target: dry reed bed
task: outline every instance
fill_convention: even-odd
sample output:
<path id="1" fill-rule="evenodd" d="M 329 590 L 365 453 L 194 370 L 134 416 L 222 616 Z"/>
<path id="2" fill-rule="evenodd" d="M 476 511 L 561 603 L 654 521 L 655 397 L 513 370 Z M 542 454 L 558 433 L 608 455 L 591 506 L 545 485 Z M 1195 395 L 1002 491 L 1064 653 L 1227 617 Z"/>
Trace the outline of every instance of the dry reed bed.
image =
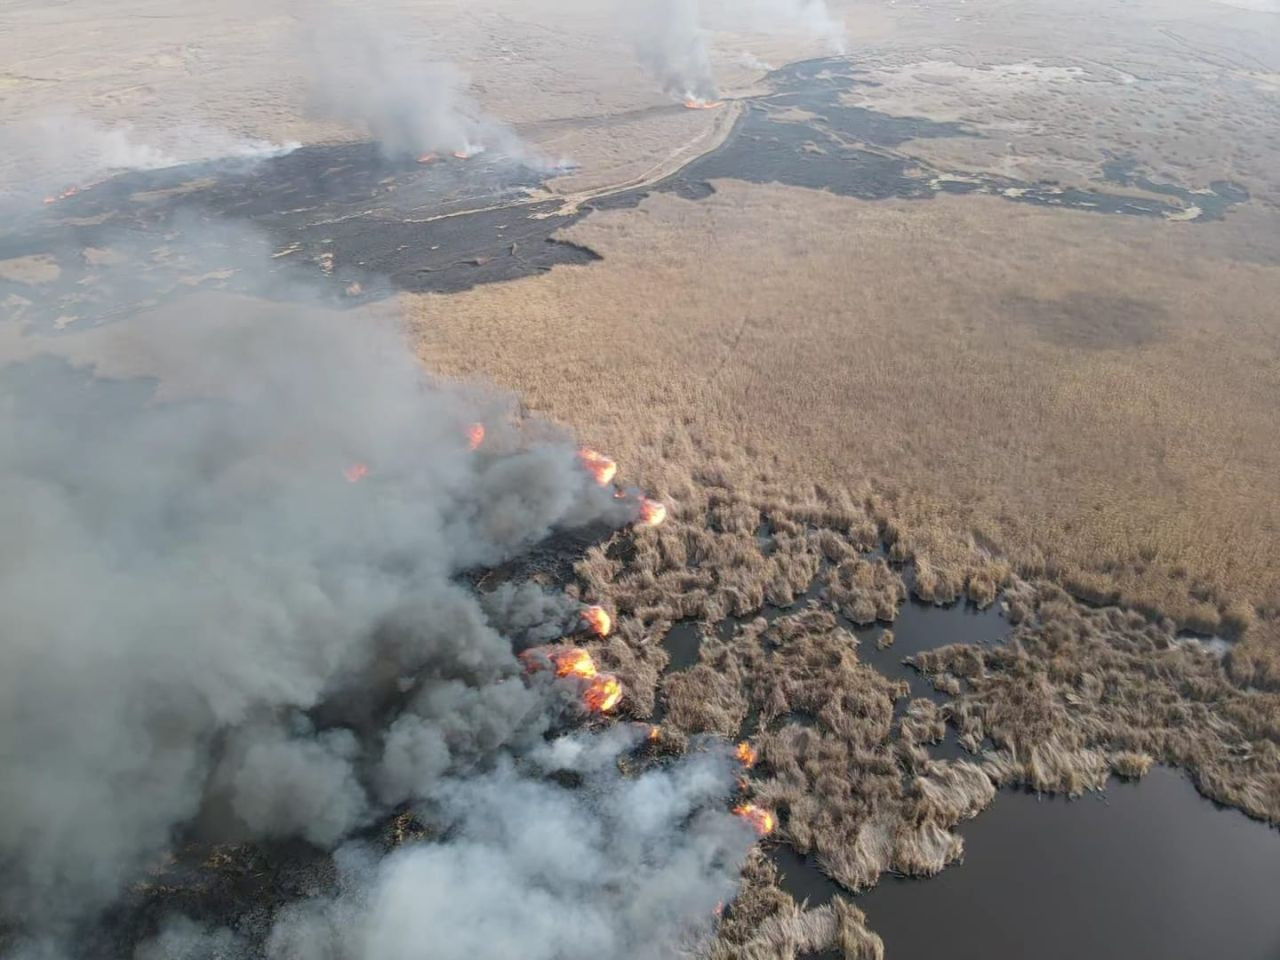
<path id="1" fill-rule="evenodd" d="M 912 659 L 936 684 L 956 690 L 944 711 L 960 732 L 962 743 L 974 750 L 988 737 L 995 747 L 982 753 L 981 766 L 994 781 L 1074 794 L 1100 787 L 1111 772 L 1128 778 L 1142 775 L 1155 761 L 1187 769 L 1202 794 L 1272 824 L 1280 823 L 1280 694 L 1233 684 L 1218 657 L 1193 640 L 1179 640 L 1169 622 L 1152 622 L 1137 613 L 1116 608 L 1092 609 L 1075 602 L 1058 586 L 1042 583 L 1019 586 L 1019 609 L 1032 608 L 1007 644 L 985 647 L 952 646 L 920 654 Z"/>
<path id="2" fill-rule="evenodd" d="M 1118 608 L 1089 608 L 1049 581 L 1026 582 L 983 549 L 913 532 L 876 499 L 816 488 L 783 489 L 759 475 L 736 491 L 727 471 L 711 470 L 694 479 L 669 474 L 662 488 L 674 508 L 667 525 L 620 535 L 588 553 L 576 568 L 581 596 L 617 613 L 617 633 L 594 647 L 599 659 L 625 679 L 627 712 L 647 718 L 662 704 L 664 738 L 679 744 L 690 734 L 749 735 L 761 758 L 744 791 L 780 816 L 776 838 L 813 857 L 822 871 L 850 892 L 873 886 L 885 871 L 930 876 L 963 856 L 963 840 L 953 829 L 991 804 L 1000 785 L 1019 785 L 1071 795 L 1102 788 L 1110 774 L 1136 779 L 1156 761 L 1187 768 L 1202 793 L 1271 823 L 1280 822 L 1280 695 L 1234 683 L 1221 658 L 1178 636 L 1172 621 Z M 1008 643 L 987 647 L 952 646 L 918 655 L 912 661 L 950 701 L 903 700 L 910 692 L 858 660 L 858 640 L 840 625 L 836 611 L 858 623 L 893 620 L 908 588 L 896 566 L 865 554 L 880 543 L 890 558 L 913 561 L 915 593 L 940 602 L 966 597 L 983 606 L 1000 597 L 1016 633 Z M 881 946 L 855 909 L 838 898 L 828 906 L 806 911 L 778 889 L 770 866 L 753 861 L 710 955 L 716 958 L 794 957 L 817 949 L 841 949 L 846 957 L 879 957 Z M 668 656 L 659 641 L 679 619 L 697 619 L 702 637 L 697 664 L 664 676 Z M 934 760 L 926 747 L 944 737 L 949 722 L 974 758 L 962 761 Z M 771 621 L 759 615 L 767 605 L 786 609 Z"/>

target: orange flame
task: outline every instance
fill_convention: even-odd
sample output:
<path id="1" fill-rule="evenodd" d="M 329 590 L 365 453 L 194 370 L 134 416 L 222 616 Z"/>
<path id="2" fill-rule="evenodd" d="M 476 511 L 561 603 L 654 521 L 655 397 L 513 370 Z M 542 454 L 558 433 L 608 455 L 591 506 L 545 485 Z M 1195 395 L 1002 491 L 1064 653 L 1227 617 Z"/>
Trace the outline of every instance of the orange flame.
<path id="1" fill-rule="evenodd" d="M 484 424 L 477 422 L 470 425 L 467 432 L 468 442 L 469 449 L 473 451 L 478 449 L 484 441 L 486 432 Z"/>
<path id="2" fill-rule="evenodd" d="M 686 109 L 695 110 L 706 110 L 717 109 L 723 105 L 723 101 L 716 100 L 712 101 L 692 97 L 685 100 L 683 105 Z"/>
<path id="3" fill-rule="evenodd" d="M 581 616 L 588 626 L 597 636 L 606 637 L 610 634 L 612 627 L 612 619 L 608 612 L 601 606 L 594 605 L 583 609 Z"/>
<path id="4" fill-rule="evenodd" d="M 622 687 L 617 678 L 609 674 L 601 674 L 593 679 L 584 694 L 584 702 L 588 709 L 594 712 L 609 712 L 616 707 L 622 696 Z"/>
<path id="5" fill-rule="evenodd" d="M 640 501 L 640 520 L 644 525 L 656 527 L 665 521 L 667 514 L 667 508 L 662 502 L 645 498 Z"/>
<path id="6" fill-rule="evenodd" d="M 65 189 L 61 193 L 43 198 L 43 203 L 47 205 L 52 204 L 60 200 L 66 199 L 80 192 L 80 187 L 73 185 Z"/>
<path id="7" fill-rule="evenodd" d="M 574 676 L 586 679 L 596 678 L 598 674 L 593 660 L 588 652 L 579 648 L 565 648 L 564 652 L 557 655 L 553 654 L 552 659 L 557 677 Z"/>
<path id="8" fill-rule="evenodd" d="M 747 821 L 760 836 L 767 836 L 773 831 L 776 825 L 774 814 L 770 811 L 750 803 L 746 803 L 733 808 L 733 814 Z"/>
<path id="9" fill-rule="evenodd" d="M 590 449 L 584 448 L 578 451 L 578 456 L 583 465 L 595 478 L 597 483 L 602 486 L 609 484 L 617 474 L 617 465 L 614 460 Z"/>
<path id="10" fill-rule="evenodd" d="M 370 473 L 370 469 L 366 464 L 360 463 L 354 463 L 344 470 L 344 477 L 348 483 L 356 483 L 367 477 Z"/>
<path id="11" fill-rule="evenodd" d="M 646 739 L 651 742 L 656 742 L 660 736 L 660 727 L 657 725 L 652 725 L 648 731 Z"/>
<path id="12" fill-rule="evenodd" d="M 419 164 L 428 164 L 434 162 L 439 159 L 437 154 L 433 152 L 429 152 L 423 154 L 416 159 Z"/>
<path id="13" fill-rule="evenodd" d="M 608 712 L 615 708 L 620 700 L 623 692 L 620 681 L 611 674 L 599 673 L 589 653 L 581 648 L 562 646 L 543 646 L 529 649 L 519 655 L 526 671 L 532 673 L 551 668 L 558 678 L 574 678 L 587 682 L 582 695 L 584 707 L 593 712 Z"/>
<path id="14" fill-rule="evenodd" d="M 752 768 L 757 761 L 758 757 L 757 751 L 748 742 L 744 741 L 737 744 L 735 754 L 738 760 L 747 768 Z"/>

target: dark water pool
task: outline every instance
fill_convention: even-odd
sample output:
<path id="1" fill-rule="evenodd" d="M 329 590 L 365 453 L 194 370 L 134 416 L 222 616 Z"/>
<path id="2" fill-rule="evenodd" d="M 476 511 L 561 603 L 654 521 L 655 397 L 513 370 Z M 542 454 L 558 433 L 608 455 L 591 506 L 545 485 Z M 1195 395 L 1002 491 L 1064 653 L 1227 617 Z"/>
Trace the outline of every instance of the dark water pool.
<path id="1" fill-rule="evenodd" d="M 1275 960 L 1280 957 L 1280 832 L 1203 799 L 1180 771 L 1157 767 L 1139 784 L 1112 781 L 1105 793 L 1071 801 L 1003 790 L 989 810 L 959 829 L 966 841 L 965 861 L 928 880 L 888 878 L 856 901 L 885 943 L 887 960 L 924 960 L 944 956 L 950 960 L 1136 960 L 1155 957 L 1161 960 Z M 837 889 L 809 862 L 784 849 L 776 851 L 786 890 L 817 905 Z"/>

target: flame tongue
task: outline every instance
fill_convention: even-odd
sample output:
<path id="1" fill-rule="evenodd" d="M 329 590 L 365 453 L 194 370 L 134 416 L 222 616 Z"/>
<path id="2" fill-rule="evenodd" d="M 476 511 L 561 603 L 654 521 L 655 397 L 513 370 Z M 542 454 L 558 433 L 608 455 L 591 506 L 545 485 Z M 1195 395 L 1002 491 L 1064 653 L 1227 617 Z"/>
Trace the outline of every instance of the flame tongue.
<path id="1" fill-rule="evenodd" d="M 365 463 L 354 463 L 349 466 L 343 471 L 344 477 L 348 483 L 358 483 L 370 474 L 370 469 Z"/>
<path id="2" fill-rule="evenodd" d="M 686 109 L 697 110 L 706 110 L 717 109 L 723 105 L 723 101 L 715 100 L 707 100 L 694 97 L 690 97 L 685 100 L 683 105 Z"/>
<path id="3" fill-rule="evenodd" d="M 665 521 L 667 514 L 667 507 L 660 501 L 645 498 L 640 501 L 640 522 L 647 526 L 659 526 Z"/>
<path id="4" fill-rule="evenodd" d="M 774 814 L 770 811 L 751 803 L 745 803 L 733 808 L 733 814 L 743 819 L 751 825 L 758 835 L 767 836 L 773 831 L 776 825 Z"/>
<path id="5" fill-rule="evenodd" d="M 597 636 L 605 637 L 610 634 L 612 627 L 612 620 L 608 612 L 602 607 L 593 605 L 586 608 L 582 611 L 582 619 Z"/>
<path id="6" fill-rule="evenodd" d="M 584 702 L 587 708 L 594 712 L 608 712 L 614 709 L 620 701 L 622 694 L 621 685 L 617 678 L 609 674 L 601 674 L 593 679 L 584 694 Z"/>
<path id="7" fill-rule="evenodd" d="M 553 658 L 556 677 L 575 676 L 586 679 L 596 678 L 598 673 L 593 660 L 588 652 L 579 648 L 566 648 L 564 654 Z"/>
<path id="8" fill-rule="evenodd" d="M 429 164 L 439 159 L 438 156 L 435 152 L 429 152 L 421 155 L 416 159 L 419 164 Z"/>
<path id="9" fill-rule="evenodd" d="M 735 751 L 736 758 L 747 768 L 751 768 L 756 762 L 758 758 L 757 751 L 748 742 L 744 741 L 738 744 Z"/>
<path id="10" fill-rule="evenodd" d="M 486 433 L 485 425 L 479 421 L 470 425 L 467 431 L 468 443 L 469 449 L 473 451 L 478 449 L 484 441 Z"/>
<path id="11" fill-rule="evenodd" d="M 615 461 L 593 450 L 585 448 L 578 451 L 578 456 L 583 465 L 595 478 L 597 483 L 602 486 L 609 484 L 617 474 L 617 465 Z"/>
<path id="12" fill-rule="evenodd" d="M 585 708 L 592 712 L 602 713 L 612 711 L 620 702 L 623 690 L 620 682 L 613 674 L 600 673 L 589 653 L 581 648 L 565 646 L 543 646 L 524 651 L 520 657 L 526 671 L 531 673 L 549 669 L 559 678 L 573 678 L 585 682 L 582 694 L 582 701 Z"/>

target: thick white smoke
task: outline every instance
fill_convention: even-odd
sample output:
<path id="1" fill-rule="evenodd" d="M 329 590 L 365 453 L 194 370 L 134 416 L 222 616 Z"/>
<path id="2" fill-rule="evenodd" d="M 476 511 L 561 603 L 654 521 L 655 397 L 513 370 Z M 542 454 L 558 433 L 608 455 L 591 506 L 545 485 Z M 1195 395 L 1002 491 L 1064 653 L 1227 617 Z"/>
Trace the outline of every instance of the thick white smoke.
<path id="1" fill-rule="evenodd" d="M 0 129 L 3 155 L 0 159 L 0 181 L 8 185 L 0 200 L 27 202 L 73 187 L 80 187 L 121 171 L 155 169 L 191 162 L 225 158 L 249 160 L 278 156 L 297 148 L 299 143 L 276 143 L 233 135 L 228 132 L 193 123 L 143 128 L 128 124 L 106 125 L 67 111 L 14 121 Z"/>
<path id="2" fill-rule="evenodd" d="M 530 605 L 564 619 L 565 602 L 513 590 L 485 602 L 456 578 L 460 571 L 505 560 L 560 527 L 629 518 L 628 509 L 582 470 L 570 439 L 545 425 L 518 424 L 510 400 L 430 383 L 393 328 L 366 317 L 306 309 L 263 309 L 245 301 L 197 301 L 135 335 L 127 322 L 96 332 L 98 351 L 172 371 L 161 396 L 150 380 L 105 380 L 46 355 L 0 370 L 0 521 L 7 534 L 0 570 L 0 793 L 0 919 L 49 931 L 104 904 L 169 846 L 174 830 L 196 818 L 216 837 L 299 837 L 328 846 L 438 777 L 456 775 L 499 750 L 535 745 L 556 714 L 555 692 L 526 686 L 504 627 L 535 637 Z M 478 419 L 489 427 L 483 447 L 470 451 L 466 427 Z M 369 468 L 357 484 L 343 475 L 354 462 Z"/>
<path id="3" fill-rule="evenodd" d="M 712 31 L 751 32 L 765 34 L 797 34 L 823 41 L 829 52 L 843 55 L 848 47 L 844 24 L 831 15 L 824 0 L 650 0 L 627 1 L 619 5 L 619 18 L 634 43 L 642 64 L 655 76 L 664 91 L 678 100 L 707 101 L 718 96 L 709 44 Z"/>
<path id="4" fill-rule="evenodd" d="M 623 4 L 623 20 L 636 46 L 637 54 L 645 68 L 655 76 L 664 92 L 679 100 L 711 100 L 718 95 L 713 75 L 706 34 L 701 24 L 699 0 L 642 0 L 635 4 Z"/>
<path id="5" fill-rule="evenodd" d="M 389 156 L 402 157 L 457 153 L 469 156 L 487 150 L 509 158 L 539 166 L 540 162 L 509 126 L 486 114 L 468 91 L 466 78 L 451 64 L 430 60 L 430 52 L 389 28 L 385 15 L 376 20 L 332 7 L 317 23 L 303 57 L 311 64 L 313 104 L 323 115 L 369 134 Z"/>
<path id="6" fill-rule="evenodd" d="M 601 957 L 656 958 L 676 955 L 704 941 L 713 928 L 716 906 L 731 899 L 742 861 L 755 838 L 749 826 L 724 811 L 724 800 L 733 785 L 733 763 L 725 749 L 697 754 L 631 778 L 619 774 L 616 759 L 642 739 L 640 731 L 618 729 L 602 734 L 581 734 L 552 741 L 517 764 L 505 759 L 483 775 L 424 784 L 424 820 L 446 832 L 447 840 L 409 846 L 378 863 L 358 847 L 342 851 L 343 874 L 338 895 L 292 906 L 280 915 L 265 952 L 272 960 L 416 960 L 427 943 L 435 960 L 467 960 L 479 956 L 501 960 L 590 960 Z M 544 776 L 553 771 L 573 771 L 582 777 L 578 785 L 566 787 Z"/>

